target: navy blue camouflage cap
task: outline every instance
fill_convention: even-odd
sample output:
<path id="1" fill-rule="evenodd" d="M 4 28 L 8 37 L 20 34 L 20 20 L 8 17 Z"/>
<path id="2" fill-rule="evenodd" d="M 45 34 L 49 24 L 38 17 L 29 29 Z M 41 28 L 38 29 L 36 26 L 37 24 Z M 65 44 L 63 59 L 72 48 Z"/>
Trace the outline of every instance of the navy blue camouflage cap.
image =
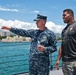
<path id="1" fill-rule="evenodd" d="M 44 15 L 37 14 L 37 18 L 35 19 L 34 20 L 34 21 L 41 20 L 47 20 L 47 16 L 42 16 Z"/>

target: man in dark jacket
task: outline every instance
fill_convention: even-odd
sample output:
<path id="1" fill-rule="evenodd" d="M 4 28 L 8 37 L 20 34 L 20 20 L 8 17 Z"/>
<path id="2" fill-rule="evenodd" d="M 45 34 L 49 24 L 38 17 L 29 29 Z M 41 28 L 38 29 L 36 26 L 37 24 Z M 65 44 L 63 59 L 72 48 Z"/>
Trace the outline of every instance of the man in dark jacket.
<path id="1" fill-rule="evenodd" d="M 64 23 L 67 23 L 67 26 L 63 29 L 62 34 L 62 41 L 58 56 L 58 58 L 56 63 L 56 67 L 58 70 L 58 66 L 60 62 L 61 57 L 62 59 L 62 68 L 64 75 L 76 75 L 76 21 L 74 19 L 74 15 L 73 10 L 69 9 L 65 9 L 63 12 L 63 19 Z"/>

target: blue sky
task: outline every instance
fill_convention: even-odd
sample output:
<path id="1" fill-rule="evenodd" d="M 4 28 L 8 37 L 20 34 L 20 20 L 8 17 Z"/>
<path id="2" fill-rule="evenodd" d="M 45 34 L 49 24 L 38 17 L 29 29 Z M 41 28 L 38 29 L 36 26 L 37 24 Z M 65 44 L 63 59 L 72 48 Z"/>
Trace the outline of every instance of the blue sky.
<path id="1" fill-rule="evenodd" d="M 36 16 L 38 13 L 44 15 L 46 15 L 48 17 L 47 20 L 48 18 L 47 22 L 51 22 L 55 24 L 57 27 L 57 25 L 61 26 L 59 25 L 64 25 L 62 18 L 62 13 L 64 9 L 69 8 L 73 9 L 75 16 L 76 18 L 76 0 L 0 0 L 0 21 L 1 19 L 0 24 L 4 24 L 5 26 L 5 24 L 1 22 L 5 21 L 4 22 L 8 21 L 12 20 L 11 21 L 15 22 L 16 20 L 20 22 L 23 22 L 34 23 L 33 19 L 37 17 Z"/>

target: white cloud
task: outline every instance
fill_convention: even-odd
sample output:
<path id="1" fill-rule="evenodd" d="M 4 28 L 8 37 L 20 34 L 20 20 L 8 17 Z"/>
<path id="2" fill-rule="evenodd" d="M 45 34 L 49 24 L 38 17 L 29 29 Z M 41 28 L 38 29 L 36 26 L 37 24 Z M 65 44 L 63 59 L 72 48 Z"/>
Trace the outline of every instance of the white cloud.
<path id="1" fill-rule="evenodd" d="M 34 13 L 39 13 L 39 11 L 35 10 Z"/>
<path id="2" fill-rule="evenodd" d="M 34 11 L 30 11 L 27 13 L 34 13 L 36 14 L 41 13 L 39 11 L 35 10 Z"/>
<path id="3" fill-rule="evenodd" d="M 36 25 L 37 24 L 33 23 L 24 22 L 16 20 L 14 21 L 10 20 L 6 21 L 2 19 L 0 19 L 0 29 L 2 26 L 6 26 L 13 27 L 20 28 L 28 30 L 29 29 L 37 29 Z M 61 33 L 62 29 L 66 26 L 61 25 L 57 25 L 54 23 L 50 21 L 46 23 L 46 27 L 53 31 L 55 33 Z"/>
<path id="4" fill-rule="evenodd" d="M 49 27 L 47 28 L 51 30 L 55 33 L 61 33 L 63 29 L 65 26 L 61 25 L 57 25 L 54 23 L 50 21 L 51 22 L 47 22 L 46 25 L 46 27 Z"/>
<path id="5" fill-rule="evenodd" d="M 18 10 L 16 9 L 11 9 L 0 7 L 0 11 L 7 11 L 18 12 Z"/>

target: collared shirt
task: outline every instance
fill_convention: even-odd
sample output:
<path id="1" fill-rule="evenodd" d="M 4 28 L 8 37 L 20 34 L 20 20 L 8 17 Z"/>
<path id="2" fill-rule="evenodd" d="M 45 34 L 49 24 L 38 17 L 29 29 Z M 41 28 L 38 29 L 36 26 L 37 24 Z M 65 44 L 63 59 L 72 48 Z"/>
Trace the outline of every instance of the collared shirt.
<path id="1" fill-rule="evenodd" d="M 71 25 L 67 25 L 62 32 L 62 60 L 65 61 L 74 61 L 75 60 L 76 62 L 76 22 L 72 23 Z"/>

